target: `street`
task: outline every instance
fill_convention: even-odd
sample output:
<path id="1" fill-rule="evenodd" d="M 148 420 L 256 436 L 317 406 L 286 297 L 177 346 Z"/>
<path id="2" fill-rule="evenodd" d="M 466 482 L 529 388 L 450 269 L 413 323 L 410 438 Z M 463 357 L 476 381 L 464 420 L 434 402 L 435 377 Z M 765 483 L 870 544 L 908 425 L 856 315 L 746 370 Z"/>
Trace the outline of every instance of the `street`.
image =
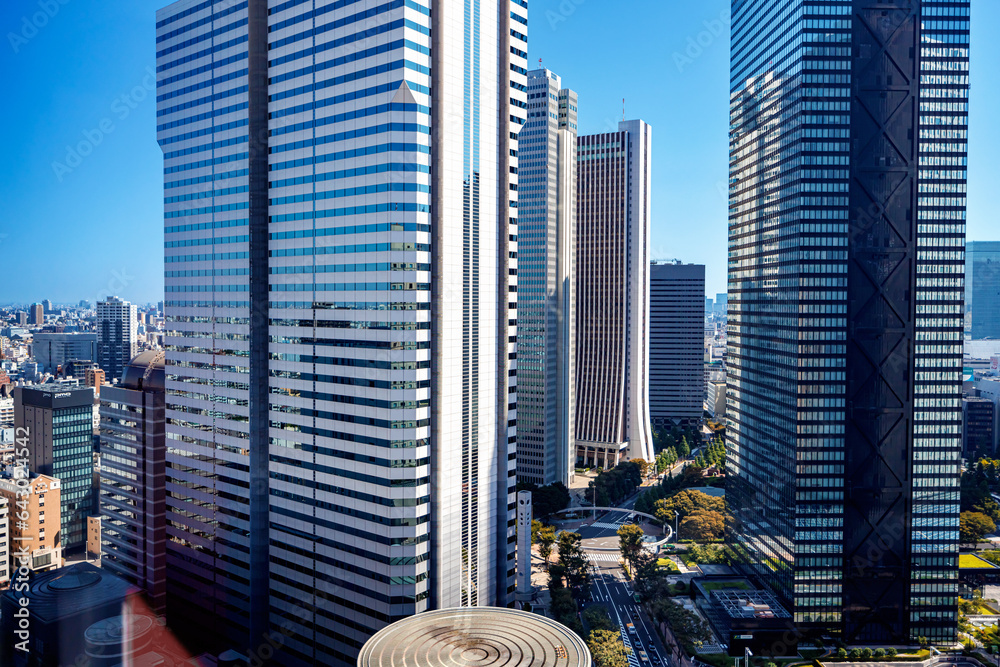
<path id="1" fill-rule="evenodd" d="M 625 646 L 631 649 L 629 660 L 631 667 L 642 667 L 646 665 L 670 665 L 666 658 L 668 654 L 658 636 L 654 625 L 640 605 L 635 602 L 630 582 L 626 581 L 621 568 L 617 563 L 598 561 L 592 565 L 593 579 L 590 589 L 592 599 L 585 606 L 592 604 L 602 604 L 607 608 L 613 622 L 618 623 Z M 627 631 L 627 627 L 631 622 L 635 630 L 634 634 Z M 643 652 L 647 658 L 646 663 L 640 659 Z"/>

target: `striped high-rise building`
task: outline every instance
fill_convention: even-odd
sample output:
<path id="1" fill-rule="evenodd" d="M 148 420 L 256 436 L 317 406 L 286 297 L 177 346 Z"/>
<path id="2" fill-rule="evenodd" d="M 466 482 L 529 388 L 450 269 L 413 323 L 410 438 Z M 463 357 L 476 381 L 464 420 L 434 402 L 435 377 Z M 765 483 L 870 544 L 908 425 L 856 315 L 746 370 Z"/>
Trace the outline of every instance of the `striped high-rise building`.
<path id="1" fill-rule="evenodd" d="M 964 0 L 734 0 L 732 24 L 727 459 L 732 540 L 744 570 L 775 591 L 803 634 L 838 634 L 846 643 L 889 644 L 956 641 L 961 433 L 963 295 L 969 71 L 969 1 Z"/>
<path id="2" fill-rule="evenodd" d="M 525 119 L 527 4 L 521 0 L 180 0 L 157 13 L 158 139 L 164 153 L 166 258 L 167 604 L 170 622 L 212 629 L 219 643 L 254 653 L 277 635 L 282 665 L 351 665 L 370 634 L 396 620 L 432 608 L 505 604 L 514 584 L 514 505 L 516 408 L 517 134 Z"/>
<path id="3" fill-rule="evenodd" d="M 576 444 L 578 465 L 612 467 L 622 461 L 634 459 L 654 460 L 649 411 L 650 266 L 649 245 L 651 218 L 651 127 L 642 120 L 620 121 L 618 131 L 579 137 L 577 158 L 576 307 Z"/>
<path id="4" fill-rule="evenodd" d="M 518 136 L 519 150 L 518 394 L 518 481 L 543 485 L 559 482 L 568 485 L 574 472 L 575 372 L 574 265 L 575 261 L 577 93 L 562 86 L 561 78 L 546 68 L 528 72 L 528 117 Z"/>

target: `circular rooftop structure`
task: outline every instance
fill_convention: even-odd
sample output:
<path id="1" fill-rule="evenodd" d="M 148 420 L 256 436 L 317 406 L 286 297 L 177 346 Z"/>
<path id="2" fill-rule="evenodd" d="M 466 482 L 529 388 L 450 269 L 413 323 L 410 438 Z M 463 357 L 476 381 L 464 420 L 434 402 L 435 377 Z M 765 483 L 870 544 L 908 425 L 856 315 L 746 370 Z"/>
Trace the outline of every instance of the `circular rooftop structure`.
<path id="1" fill-rule="evenodd" d="M 151 391 L 156 390 L 163 391 L 165 384 L 165 352 L 161 350 L 150 350 L 141 353 L 132 359 L 125 368 L 119 387 L 140 391 Z"/>
<path id="2" fill-rule="evenodd" d="M 592 667 L 590 653 L 583 640 L 567 627 L 541 615 L 503 608 L 472 607 L 425 612 L 392 624 L 375 634 L 363 647 L 358 658 L 358 667 L 538 667 Z"/>

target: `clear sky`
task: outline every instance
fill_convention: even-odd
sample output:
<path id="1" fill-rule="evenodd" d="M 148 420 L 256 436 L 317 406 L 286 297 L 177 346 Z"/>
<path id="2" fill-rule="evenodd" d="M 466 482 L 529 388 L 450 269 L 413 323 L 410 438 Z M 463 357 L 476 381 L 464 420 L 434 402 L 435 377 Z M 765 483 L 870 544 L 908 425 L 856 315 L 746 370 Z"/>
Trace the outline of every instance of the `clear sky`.
<path id="1" fill-rule="evenodd" d="M 162 155 L 155 141 L 154 56 L 154 13 L 166 0 L 5 0 L 0 9 L 0 63 L 5 92 L 0 118 L 4 131 L 0 178 L 0 252 L 5 270 L 0 287 L 0 303 L 95 301 L 110 292 L 139 303 L 161 301 L 163 284 Z M 725 291 L 728 146 L 728 0 L 530 0 L 529 61 L 557 72 L 580 95 L 580 133 L 615 130 L 625 101 L 625 116 L 643 118 L 654 127 L 652 257 L 707 264 L 707 293 Z M 1000 221 L 988 198 L 1000 176 L 995 156 L 1000 155 L 1000 43 L 993 28 L 1000 24 L 1000 1 L 973 0 L 972 95 L 968 239 L 1000 241 Z M 82 141 L 84 156 L 74 150 Z"/>

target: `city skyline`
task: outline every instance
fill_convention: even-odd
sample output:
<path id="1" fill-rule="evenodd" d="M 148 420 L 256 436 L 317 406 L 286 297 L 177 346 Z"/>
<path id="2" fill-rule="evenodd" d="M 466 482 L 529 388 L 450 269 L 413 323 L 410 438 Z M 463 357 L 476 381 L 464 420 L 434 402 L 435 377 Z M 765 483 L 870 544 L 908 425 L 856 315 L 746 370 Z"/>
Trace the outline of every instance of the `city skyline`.
<path id="1" fill-rule="evenodd" d="M 13 94 L 33 101 L 0 110 L 0 120 L 19 131 L 12 134 L 7 164 L 1 166 L 8 203 L 8 223 L 0 228 L 0 248 L 10 255 L 13 273 L 22 277 L 0 295 L 0 303 L 32 303 L 49 297 L 57 303 L 96 302 L 111 294 L 141 305 L 162 300 L 162 185 L 159 171 L 160 151 L 150 138 L 155 124 L 154 78 L 146 71 L 156 63 L 150 45 L 156 0 L 110 1 L 105 17 L 88 11 L 87 3 L 61 3 L 57 14 L 34 33 L 22 24 L 38 9 L 35 2 L 20 1 L 0 8 L 0 24 L 6 37 L 0 54 Z M 711 295 L 725 290 L 725 269 L 729 29 L 717 37 L 708 30 L 727 17 L 729 2 L 718 0 L 692 7 L 643 2 L 639 11 L 651 20 L 635 22 L 625 16 L 606 16 L 594 2 L 539 0 L 532 5 L 533 34 L 528 46 L 529 69 L 539 62 L 573 83 L 582 104 L 580 135 L 612 130 L 622 117 L 622 97 L 629 117 L 641 116 L 660 130 L 654 168 L 651 258 L 706 264 L 706 291 Z M 987 37 L 989 26 L 1000 23 L 1000 3 L 977 3 L 973 7 L 972 63 L 974 71 L 970 131 L 969 241 L 992 241 L 996 219 L 991 210 L 990 160 L 1000 149 L 1000 130 L 987 116 L 1000 94 L 1000 43 Z M 106 119 L 114 128 L 60 183 L 51 165 L 66 162 L 66 144 L 82 141 Z M 636 39 L 617 41 L 613 56 L 580 45 L 602 39 L 608 29 L 635 31 Z M 646 79 L 652 69 L 663 77 L 663 85 L 649 86 Z M 61 239 L 47 248 L 40 239 Z"/>

